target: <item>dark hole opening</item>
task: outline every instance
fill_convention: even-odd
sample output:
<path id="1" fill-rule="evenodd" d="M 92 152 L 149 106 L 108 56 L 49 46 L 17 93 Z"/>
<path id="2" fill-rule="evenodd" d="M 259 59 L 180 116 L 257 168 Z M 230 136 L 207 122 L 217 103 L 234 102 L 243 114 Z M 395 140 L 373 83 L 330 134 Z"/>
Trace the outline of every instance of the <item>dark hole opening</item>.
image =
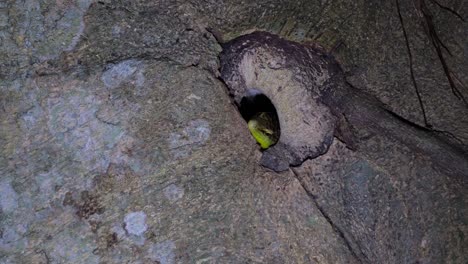
<path id="1" fill-rule="evenodd" d="M 272 145 L 276 144 L 280 136 L 280 128 L 278 116 L 277 112 L 275 107 L 269 98 L 264 94 L 255 89 L 251 89 L 248 95 L 242 98 L 239 106 L 239 110 L 242 116 L 247 123 L 254 118 L 258 118 L 259 113 L 266 113 L 270 122 L 266 122 L 265 129 L 272 131 L 271 137 L 273 138 L 273 143 Z"/>

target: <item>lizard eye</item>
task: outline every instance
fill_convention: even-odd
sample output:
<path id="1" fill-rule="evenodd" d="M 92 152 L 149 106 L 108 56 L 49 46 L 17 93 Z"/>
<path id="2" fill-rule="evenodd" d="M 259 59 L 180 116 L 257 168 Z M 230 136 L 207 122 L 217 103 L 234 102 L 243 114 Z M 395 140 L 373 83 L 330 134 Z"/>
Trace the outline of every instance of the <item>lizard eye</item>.
<path id="1" fill-rule="evenodd" d="M 264 134 L 272 135 L 273 133 L 273 131 L 269 129 L 262 129 L 262 132 L 266 133 Z"/>

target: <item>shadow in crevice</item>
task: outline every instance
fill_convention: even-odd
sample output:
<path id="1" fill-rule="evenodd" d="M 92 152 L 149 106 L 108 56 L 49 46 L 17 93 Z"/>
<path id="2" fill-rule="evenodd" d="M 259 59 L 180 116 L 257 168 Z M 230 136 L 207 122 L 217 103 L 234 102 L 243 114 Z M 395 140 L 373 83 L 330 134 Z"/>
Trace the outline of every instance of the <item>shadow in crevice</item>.
<path id="1" fill-rule="evenodd" d="M 238 107 L 239 111 L 246 122 L 248 122 L 252 117 L 258 113 L 263 112 L 271 113 L 278 123 L 279 122 L 278 117 L 277 111 L 275 107 L 269 98 L 258 90 L 254 89 L 250 89 L 247 94 L 247 95 L 242 98 L 240 103 Z"/>

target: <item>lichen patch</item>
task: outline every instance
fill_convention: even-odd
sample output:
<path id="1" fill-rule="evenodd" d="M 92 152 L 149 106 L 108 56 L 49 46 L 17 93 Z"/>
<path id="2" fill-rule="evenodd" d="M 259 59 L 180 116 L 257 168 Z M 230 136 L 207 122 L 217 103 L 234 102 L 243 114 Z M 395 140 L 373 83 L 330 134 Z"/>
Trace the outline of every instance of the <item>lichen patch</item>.
<path id="1" fill-rule="evenodd" d="M 170 240 L 167 240 L 153 245 L 149 248 L 148 253 L 149 256 L 151 260 L 156 261 L 162 264 L 171 264 L 175 263 L 175 255 L 174 251 L 176 247 L 174 242 Z"/>
<path id="2" fill-rule="evenodd" d="M 180 199 L 184 196 L 184 189 L 179 187 L 178 186 L 174 184 L 170 184 L 170 185 L 164 188 L 164 194 L 167 199 L 172 202 L 174 202 Z"/>
<path id="3" fill-rule="evenodd" d="M 5 213 L 10 213 L 15 211 L 18 207 L 18 200 L 19 196 L 18 195 L 13 188 L 9 181 L 4 181 L 0 183 L 0 205 L 1 210 Z"/>
<path id="4" fill-rule="evenodd" d="M 109 88 L 115 88 L 119 86 L 123 82 L 129 79 L 134 75 L 136 83 L 140 86 L 144 83 L 144 76 L 142 72 L 142 63 L 139 61 L 131 59 L 132 60 L 126 60 L 121 62 L 117 64 L 110 65 L 108 69 L 103 73 L 101 79 L 105 86 Z"/>
<path id="5" fill-rule="evenodd" d="M 146 215 L 143 211 L 140 211 L 136 212 L 132 212 L 127 214 L 124 219 L 125 226 L 125 230 L 130 234 L 132 235 L 139 236 L 143 235 L 144 233 L 148 228 L 147 224 L 146 223 Z"/>

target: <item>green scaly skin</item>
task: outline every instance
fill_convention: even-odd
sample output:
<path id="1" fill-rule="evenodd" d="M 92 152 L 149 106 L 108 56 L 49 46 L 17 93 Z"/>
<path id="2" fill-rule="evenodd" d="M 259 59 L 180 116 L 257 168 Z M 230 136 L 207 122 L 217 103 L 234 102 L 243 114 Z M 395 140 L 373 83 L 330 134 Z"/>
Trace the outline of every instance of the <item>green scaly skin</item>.
<path id="1" fill-rule="evenodd" d="M 279 130 L 279 125 L 277 121 L 273 118 L 272 113 L 265 112 L 261 112 L 256 114 L 250 119 L 248 123 L 248 127 L 251 133 L 256 140 L 260 145 L 262 149 L 266 149 L 273 145 L 278 141 L 280 133 Z"/>

